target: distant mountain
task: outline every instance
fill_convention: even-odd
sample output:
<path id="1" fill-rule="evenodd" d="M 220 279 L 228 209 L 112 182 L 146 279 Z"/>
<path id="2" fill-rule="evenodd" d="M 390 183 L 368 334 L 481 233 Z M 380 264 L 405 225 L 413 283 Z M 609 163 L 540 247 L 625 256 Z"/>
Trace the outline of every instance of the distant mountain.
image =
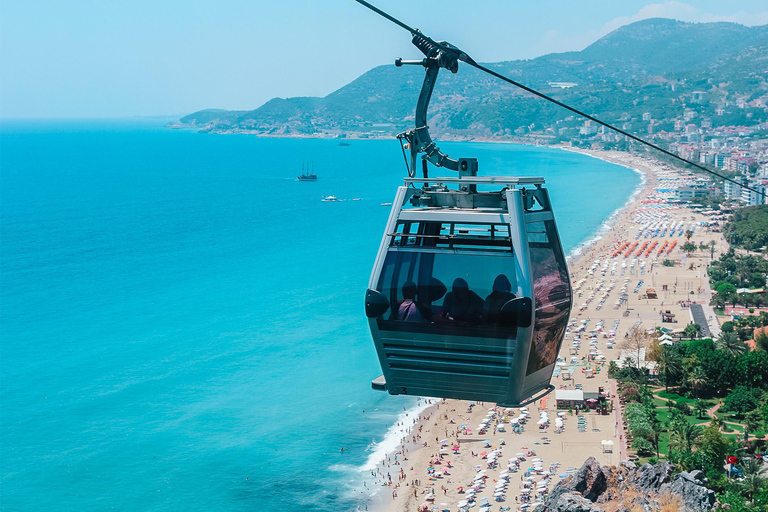
<path id="1" fill-rule="evenodd" d="M 545 55 L 534 59 L 501 62 L 486 65 L 494 70 L 608 121 L 635 121 L 648 111 L 656 120 L 679 117 L 686 106 L 697 108 L 702 116 L 711 115 L 716 108 L 741 97 L 752 98 L 768 78 L 768 26 L 748 27 L 733 23 L 690 23 L 657 18 L 644 20 L 619 28 L 581 51 Z M 244 132 L 268 135 L 329 135 L 348 133 L 364 136 L 390 135 L 411 128 L 416 101 L 424 73 L 421 68 L 386 66 L 375 67 L 352 82 L 323 98 L 303 97 L 271 100 L 253 111 L 204 110 L 181 118 L 178 125 L 216 132 Z M 562 130 L 569 126 L 569 113 L 463 64 L 456 75 L 442 70 L 430 106 L 430 127 L 433 133 L 445 138 L 506 138 L 536 129 Z M 691 101 L 693 91 L 705 91 L 706 101 Z M 551 86 L 552 82 L 573 82 L 575 86 L 563 89 Z"/>

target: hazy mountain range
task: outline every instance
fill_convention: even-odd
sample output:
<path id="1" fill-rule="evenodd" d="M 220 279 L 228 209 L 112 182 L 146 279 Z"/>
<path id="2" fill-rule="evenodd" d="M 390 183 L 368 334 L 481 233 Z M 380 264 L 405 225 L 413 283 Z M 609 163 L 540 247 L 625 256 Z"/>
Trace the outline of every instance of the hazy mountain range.
<path id="1" fill-rule="evenodd" d="M 768 93 L 768 25 L 749 27 L 733 23 L 688 23 L 656 17 L 620 27 L 581 51 L 551 54 L 528 60 L 519 60 L 485 64 L 496 71 L 607 121 L 633 121 L 647 112 L 656 120 L 674 119 L 693 105 L 703 117 L 739 102 L 742 108 L 730 115 L 719 112 L 720 123 L 732 123 L 753 117 L 743 104 Z M 324 97 L 274 98 L 253 111 L 204 110 L 182 117 L 177 126 L 217 132 L 243 132 L 267 135 L 325 136 L 345 133 L 360 136 L 391 135 L 408 129 L 413 124 L 413 114 L 424 73 L 421 67 L 385 65 L 373 68 L 352 82 Z M 577 122 L 565 111 L 461 63 L 458 75 L 442 70 L 432 98 L 429 123 L 433 133 L 445 138 L 504 138 L 525 131 Z M 706 92 L 705 101 L 691 102 L 693 91 Z M 556 82 L 569 82 L 577 85 L 564 89 L 552 86 Z"/>

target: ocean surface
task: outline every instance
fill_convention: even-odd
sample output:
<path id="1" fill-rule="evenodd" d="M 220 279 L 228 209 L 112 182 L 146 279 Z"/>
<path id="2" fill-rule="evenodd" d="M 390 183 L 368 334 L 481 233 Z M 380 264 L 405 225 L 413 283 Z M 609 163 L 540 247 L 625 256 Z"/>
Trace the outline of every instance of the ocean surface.
<path id="1" fill-rule="evenodd" d="M 397 141 L 354 141 L 346 148 L 331 140 L 270 139 L 169 130 L 158 120 L 37 122 L 2 121 L 0 132 L 0 509 L 11 511 L 197 510 L 214 511 L 338 511 L 364 509 L 371 492 L 362 484 L 370 469 L 397 441 L 390 428 L 399 414 L 418 406 L 415 398 L 393 397 L 370 390 L 370 381 L 380 373 L 361 303 L 389 209 L 379 204 L 391 201 L 406 169 Z M 641 180 L 636 172 L 592 158 L 555 149 L 486 143 L 441 143 L 450 156 L 477 156 L 481 174 L 543 175 L 547 181 L 564 244 L 569 251 L 594 234 L 614 211 L 624 205 Z M 296 182 L 304 164 L 315 167 L 318 182 Z M 347 202 L 320 202 L 323 195 L 335 195 Z"/>

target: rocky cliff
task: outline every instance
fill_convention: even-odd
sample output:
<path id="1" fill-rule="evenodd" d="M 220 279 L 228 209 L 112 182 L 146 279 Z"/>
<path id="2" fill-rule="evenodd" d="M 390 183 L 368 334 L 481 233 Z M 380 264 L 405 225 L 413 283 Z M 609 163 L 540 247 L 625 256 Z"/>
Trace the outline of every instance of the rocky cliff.
<path id="1" fill-rule="evenodd" d="M 673 464 L 665 462 L 653 465 L 649 464 L 638 467 L 631 462 L 623 462 L 617 467 L 601 467 L 596 458 L 590 457 L 577 473 L 557 485 L 549 495 L 545 502 L 532 509 L 535 512 L 630 512 L 641 511 L 678 512 L 702 512 L 712 510 L 715 505 L 715 493 L 705 487 L 700 471 L 673 473 L 675 468 Z"/>

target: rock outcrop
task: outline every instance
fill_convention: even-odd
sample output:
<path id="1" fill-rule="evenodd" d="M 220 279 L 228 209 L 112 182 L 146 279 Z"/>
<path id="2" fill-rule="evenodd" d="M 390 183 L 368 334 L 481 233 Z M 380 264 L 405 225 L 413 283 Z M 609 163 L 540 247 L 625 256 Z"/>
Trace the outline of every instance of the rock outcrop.
<path id="1" fill-rule="evenodd" d="M 715 503 L 715 492 L 704 487 L 701 471 L 684 472 L 673 475 L 675 468 L 673 464 L 666 462 L 638 467 L 631 462 L 623 462 L 617 467 L 602 467 L 594 457 L 590 457 L 575 474 L 555 486 L 544 503 L 534 508 L 532 512 L 603 512 L 607 510 L 622 512 L 640 509 L 645 511 L 676 510 L 680 512 L 704 512 L 712 510 Z"/>

